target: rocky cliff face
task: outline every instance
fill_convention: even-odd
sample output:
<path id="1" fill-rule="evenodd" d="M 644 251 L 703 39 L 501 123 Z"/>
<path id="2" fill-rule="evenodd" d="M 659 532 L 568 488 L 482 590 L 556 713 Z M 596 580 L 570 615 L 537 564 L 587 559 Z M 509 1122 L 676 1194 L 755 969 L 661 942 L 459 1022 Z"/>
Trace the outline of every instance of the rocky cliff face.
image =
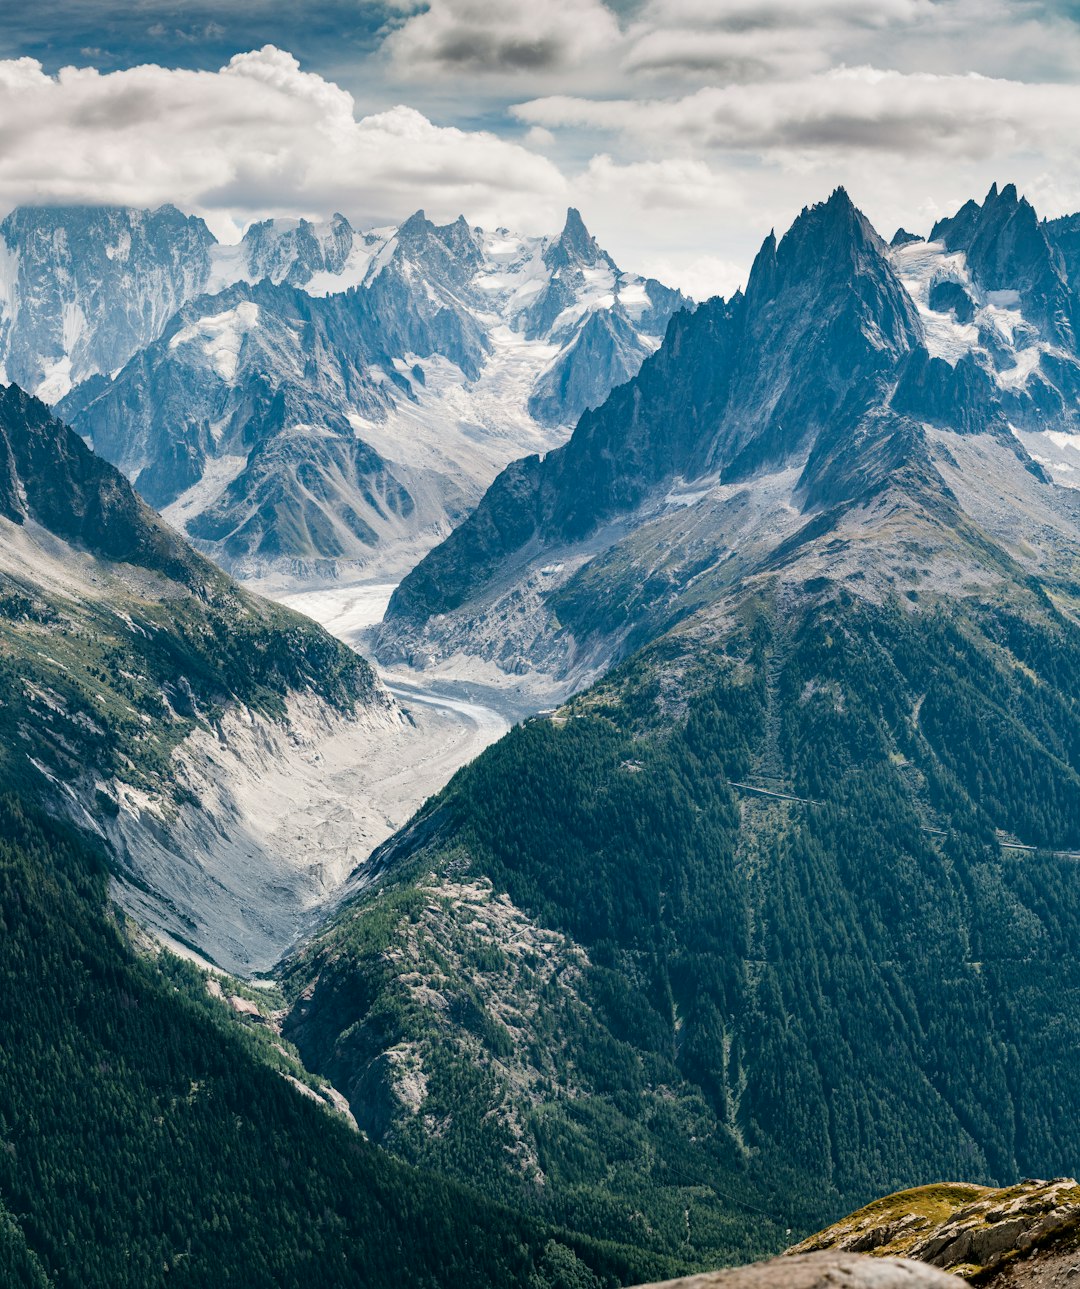
<path id="1" fill-rule="evenodd" d="M 211 253 L 216 241 L 203 222 L 168 205 L 153 211 L 104 207 L 20 207 L 0 224 L 0 362 L 5 378 L 37 393 L 51 403 L 64 396 L 74 384 L 94 374 L 113 372 L 158 335 L 182 303 L 203 289 L 211 273 Z"/>

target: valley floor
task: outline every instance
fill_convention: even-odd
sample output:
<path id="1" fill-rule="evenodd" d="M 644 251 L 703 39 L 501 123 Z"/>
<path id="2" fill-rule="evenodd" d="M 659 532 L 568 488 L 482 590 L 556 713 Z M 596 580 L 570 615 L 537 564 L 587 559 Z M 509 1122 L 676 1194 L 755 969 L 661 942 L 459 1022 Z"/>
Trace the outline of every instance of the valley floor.
<path id="1" fill-rule="evenodd" d="M 397 701 L 397 710 L 356 720 L 327 720 L 324 712 L 291 701 L 288 729 L 247 712 L 227 720 L 214 732 L 198 731 L 177 757 L 182 778 L 199 807 L 181 807 L 165 830 L 151 802 L 128 789 L 120 815 L 110 826 L 121 869 L 113 892 L 137 921 L 178 950 L 192 950 L 235 975 L 262 975 L 323 922 L 345 895 L 363 885 L 366 859 L 432 795 L 530 710 L 519 699 L 441 678 L 438 683 L 408 674 L 382 673 L 382 679 Z M 394 585 L 381 583 L 281 595 L 283 602 L 321 623 L 354 649 L 362 644 L 365 631 L 380 620 Z"/>
<path id="2" fill-rule="evenodd" d="M 502 672 L 493 666 L 482 669 L 488 684 L 477 678 L 476 665 L 456 668 L 452 660 L 436 668 L 421 671 L 398 665 L 392 671 L 377 667 L 367 647 L 372 629 L 380 623 L 397 583 L 370 582 L 300 591 L 293 589 L 277 592 L 269 585 L 253 584 L 260 592 L 317 621 L 332 634 L 368 658 L 393 696 L 417 718 L 415 707 L 440 708 L 449 713 L 456 713 L 464 727 L 475 726 L 478 738 L 494 729 L 498 730 L 457 763 L 442 782 L 446 782 L 455 770 L 504 733 L 511 724 L 535 713 L 544 707 L 548 691 Z"/>
<path id="3" fill-rule="evenodd" d="M 375 724 L 344 722 L 332 728 L 305 728 L 302 713 L 294 713 L 291 738 L 264 724 L 227 730 L 228 737 L 190 748 L 191 778 L 211 817 L 229 821 L 227 829 L 201 828 L 190 846 L 201 867 L 184 876 L 183 887 L 163 903 L 140 884 L 121 882 L 118 897 L 130 913 L 178 949 L 189 943 L 233 973 L 263 973 L 327 916 L 342 896 L 363 882 L 363 861 L 432 795 L 530 710 L 526 700 L 442 678 L 430 686 L 411 674 L 381 673 L 402 710 L 404 718 Z M 395 585 L 381 583 L 281 595 L 281 601 L 315 619 L 355 649 L 362 644 L 365 631 L 379 621 Z M 161 852 L 143 829 L 125 841 L 145 880 L 155 868 L 174 866 L 173 847 Z M 176 906 L 187 908 L 187 917 L 177 923 Z"/>

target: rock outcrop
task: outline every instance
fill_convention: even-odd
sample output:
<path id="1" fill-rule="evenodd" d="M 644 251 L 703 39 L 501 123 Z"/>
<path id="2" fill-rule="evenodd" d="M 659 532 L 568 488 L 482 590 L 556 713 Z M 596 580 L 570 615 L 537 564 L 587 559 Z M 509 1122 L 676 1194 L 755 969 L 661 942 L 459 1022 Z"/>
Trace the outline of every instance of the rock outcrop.
<path id="1" fill-rule="evenodd" d="M 947 1184 L 919 1187 L 881 1199 L 795 1246 L 791 1253 L 800 1256 L 825 1250 L 907 1258 L 942 1269 L 978 1284 L 996 1286 L 1049 1286 L 1075 1282 L 1080 1275 L 1080 1184 L 1070 1177 L 1049 1181 L 1027 1180 L 1004 1190 L 965 1184 Z"/>
<path id="2" fill-rule="evenodd" d="M 922 1264 L 898 1258 L 876 1259 L 852 1254 L 820 1252 L 773 1260 L 670 1281 L 662 1285 L 644 1286 L 640 1289 L 841 1289 L 946 1289 L 955 1283 L 955 1278 Z"/>

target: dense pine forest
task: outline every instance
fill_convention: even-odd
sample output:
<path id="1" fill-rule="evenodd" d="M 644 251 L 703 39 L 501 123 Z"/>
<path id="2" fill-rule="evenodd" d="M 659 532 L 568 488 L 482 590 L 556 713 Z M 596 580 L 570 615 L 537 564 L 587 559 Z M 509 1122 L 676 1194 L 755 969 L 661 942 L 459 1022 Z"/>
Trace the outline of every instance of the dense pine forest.
<path id="1" fill-rule="evenodd" d="M 7 796 L 0 799 L 0 977 L 6 1009 L 0 1063 L 0 1276 L 5 1286 L 146 1289 L 150 1286 L 327 1286 L 394 1283 L 407 1267 L 409 1284 L 433 1286 L 521 1284 L 534 1289 L 599 1289 L 670 1269 L 661 1260 L 565 1235 L 478 1198 L 460 1187 L 404 1167 L 298 1092 L 257 1056 L 240 1032 L 212 1016 L 202 974 L 168 957 L 158 963 L 133 951 L 107 908 L 103 861 L 67 830 Z"/>
<path id="2" fill-rule="evenodd" d="M 946 1177 L 1005 1182 L 1019 1175 L 1068 1173 L 1080 1150 L 1080 1083 L 1066 1055 L 1080 1040 L 1080 984 L 1071 950 L 1080 935 L 1080 860 L 1063 852 L 1080 845 L 1080 747 L 1073 677 L 1080 671 L 1080 631 L 1033 586 L 998 604 L 869 604 L 830 588 L 809 588 L 802 613 L 782 612 L 768 591 L 749 598 L 725 634 L 693 621 L 637 655 L 550 718 L 530 720 L 466 769 L 380 857 L 384 887 L 353 905 L 294 965 L 287 983 L 297 1001 L 288 1029 L 309 1062 L 346 1090 L 363 1124 L 393 1150 L 563 1220 L 697 1264 L 751 1257 L 882 1192 Z M 520 911 L 513 935 L 532 934 L 534 961 L 507 948 L 506 908 Z M 515 1007 L 501 1014 L 484 991 L 489 971 Z M 403 1092 L 420 1077 L 427 1092 L 418 1111 Z M 502 906 L 503 939 L 485 915 Z M 450 1136 L 429 1130 L 443 1120 L 458 1126 Z"/>

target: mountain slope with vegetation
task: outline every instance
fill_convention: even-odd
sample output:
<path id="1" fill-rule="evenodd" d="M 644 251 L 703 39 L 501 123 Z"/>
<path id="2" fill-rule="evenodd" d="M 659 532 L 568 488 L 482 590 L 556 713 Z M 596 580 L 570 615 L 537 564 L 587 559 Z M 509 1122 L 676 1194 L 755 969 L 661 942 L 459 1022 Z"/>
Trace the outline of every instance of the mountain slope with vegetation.
<path id="1" fill-rule="evenodd" d="M 945 1175 L 991 1184 L 1070 1171 L 1079 1147 L 1080 1080 L 1059 1059 L 1079 1038 L 1074 946 L 1080 933 L 1080 767 L 1075 676 L 1080 673 L 1080 507 L 1042 452 L 1075 426 L 1075 355 L 1033 319 L 1055 319 L 1063 269 L 1014 192 L 994 190 L 978 213 L 969 291 L 984 330 L 999 324 L 1007 248 L 1021 248 L 1017 280 L 1029 284 L 1030 354 L 988 350 L 978 329 L 943 330 L 921 303 L 934 273 L 960 271 L 943 242 L 889 251 L 841 192 L 763 247 L 745 296 L 674 320 L 663 348 L 554 454 L 510 468 L 471 519 L 399 588 L 381 637 L 389 650 L 507 647 L 574 680 L 573 652 L 598 639 L 624 661 L 551 715 L 525 723 L 456 777 L 372 862 L 380 877 L 288 966 L 289 1033 L 307 1060 L 347 1094 L 360 1123 L 392 1149 L 554 1214 L 587 1214 L 590 1228 L 707 1266 L 781 1249 L 787 1227 L 804 1233 L 877 1194 Z"/>
<path id="2" fill-rule="evenodd" d="M 605 1289 L 674 1264 L 554 1229 L 389 1158 L 299 1086 L 292 1057 L 243 1029 L 197 968 L 165 951 L 146 952 L 146 939 L 116 910 L 115 818 L 156 798 L 162 811 L 196 809 L 177 770 L 177 753 L 197 730 L 228 735 L 237 712 L 264 727 L 291 722 L 298 694 L 329 722 L 359 720 L 391 707 L 369 666 L 308 621 L 239 590 L 155 518 L 122 478 L 34 400 L 11 386 L 0 393 L 0 724 L 0 990 L 5 1001 L 0 1054 L 0 1280 L 34 1289 L 147 1289 L 152 1286 L 423 1284 Z M 245 876 L 251 900 L 258 887 L 257 856 L 249 856 Z"/>
<path id="3" fill-rule="evenodd" d="M 308 1062 L 346 1092 L 360 1123 L 406 1157 L 433 1161 L 500 1194 L 532 1194 L 540 1211 L 576 1211 L 624 1236 L 640 1224 L 658 1248 L 716 1262 L 781 1247 L 778 1228 L 806 1229 L 882 1190 L 944 1173 L 1003 1182 L 1019 1174 L 1063 1172 L 1080 1145 L 1073 1130 L 1080 1089 L 1054 1055 L 1076 1038 L 1078 869 L 1071 851 L 1080 847 L 1080 750 L 1074 736 L 1076 699 L 1066 679 L 1080 663 L 1080 630 L 1034 590 L 999 605 L 869 605 L 820 586 L 795 610 L 773 591 L 741 604 L 726 629 L 700 621 L 667 636 L 551 718 L 527 723 L 466 769 L 383 855 L 384 879 L 293 964 L 290 1033 Z M 1013 849 L 1003 833 L 1046 850 Z"/>
<path id="4" fill-rule="evenodd" d="M 0 1193 L 5 1208 L 0 1258 L 5 1284 L 54 1289 L 275 1284 L 289 1286 L 409 1283 L 455 1285 L 615 1286 L 663 1264 L 556 1233 L 462 1190 L 399 1165 L 295 1089 L 210 1015 L 202 975 L 174 959 L 149 960 L 133 952 L 108 910 L 105 863 L 69 830 L 6 794 L 0 802 L 0 905 L 3 909 L 0 973 L 7 1002 L 0 1056 Z"/>
<path id="5" fill-rule="evenodd" d="M 323 885 L 319 838 L 282 845 L 253 833 L 244 791 L 256 795 L 269 748 L 297 774 L 317 769 L 308 765 L 329 738 L 352 737 L 357 757 L 402 720 L 395 704 L 364 661 L 307 619 L 241 590 L 153 515 L 119 473 L 33 399 L 12 386 L 0 392 L 0 760 L 6 786 L 30 793 L 100 837 L 114 856 L 120 897 L 146 923 L 236 969 L 271 964 L 296 935 L 289 918 L 318 898 Z M 211 781 L 214 765 L 231 756 L 235 775 L 229 783 Z"/>

